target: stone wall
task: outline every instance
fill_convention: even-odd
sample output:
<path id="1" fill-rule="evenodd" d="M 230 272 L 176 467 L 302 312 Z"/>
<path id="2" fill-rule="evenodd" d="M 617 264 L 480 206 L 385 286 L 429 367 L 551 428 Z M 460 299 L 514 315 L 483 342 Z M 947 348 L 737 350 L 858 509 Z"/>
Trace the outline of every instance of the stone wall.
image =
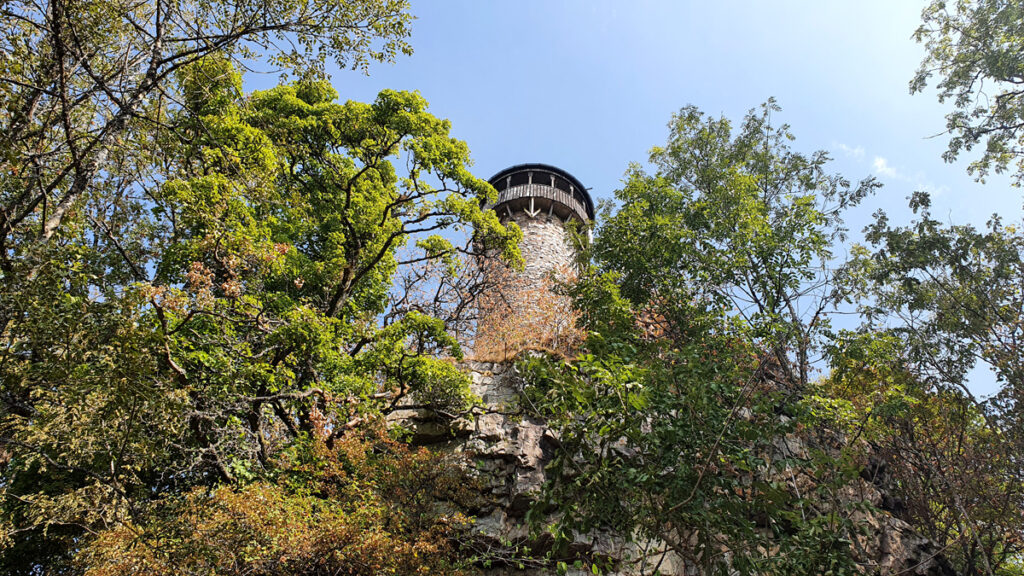
<path id="1" fill-rule="evenodd" d="M 551 560 L 543 558 L 552 543 L 548 537 L 532 538 L 526 522 L 526 514 L 534 502 L 545 481 L 545 468 L 560 448 L 559 441 L 543 421 L 526 416 L 520 406 L 523 381 L 509 362 L 468 362 L 463 367 L 472 378 L 471 391 L 482 400 L 484 411 L 472 417 L 445 424 L 423 413 L 418 422 L 413 422 L 417 443 L 465 455 L 479 482 L 482 506 L 475 512 L 475 530 L 479 547 L 492 557 L 485 574 L 489 576 L 554 576 L 557 572 Z M 609 529 L 578 537 L 566 552 L 568 557 L 601 557 L 619 565 L 619 569 L 605 576 L 636 576 L 653 574 L 655 565 L 662 576 L 694 576 L 674 554 L 657 551 L 659 547 L 630 544 Z M 592 575 L 589 569 L 579 570 L 570 569 L 566 576 Z"/>
<path id="2" fill-rule="evenodd" d="M 501 213 L 505 222 L 513 221 L 524 231 L 520 249 L 524 262 L 524 270 L 516 271 L 497 261 L 486 262 L 485 267 L 491 289 L 480 298 L 480 313 L 472 355 L 478 359 L 505 360 L 526 349 L 547 349 L 566 352 L 573 347 L 578 337 L 570 300 L 563 294 L 554 293 L 558 284 L 574 277 L 574 251 L 566 225 L 556 216 L 549 217 L 543 213 L 532 217 L 522 211 L 516 211 L 510 218 L 506 212 Z"/>

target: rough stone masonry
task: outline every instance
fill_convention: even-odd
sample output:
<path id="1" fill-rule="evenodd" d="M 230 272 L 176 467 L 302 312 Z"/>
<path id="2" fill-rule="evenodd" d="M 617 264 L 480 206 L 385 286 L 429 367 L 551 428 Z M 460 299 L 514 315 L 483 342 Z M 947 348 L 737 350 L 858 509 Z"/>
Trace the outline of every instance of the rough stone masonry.
<path id="1" fill-rule="evenodd" d="M 484 262 L 491 287 L 481 298 L 477 337 L 473 345 L 474 358 L 506 360 L 523 350 L 569 351 L 577 337 L 571 303 L 565 295 L 557 292 L 558 285 L 572 279 L 576 252 L 573 242 L 576 237 L 570 229 L 574 227 L 583 233 L 593 216 L 593 204 L 587 192 L 575 178 L 560 169 L 541 164 L 523 164 L 499 172 L 490 181 L 499 192 L 498 201 L 491 206 L 505 223 L 516 223 L 524 233 L 520 248 L 524 263 L 523 270 L 514 270 L 499 261 Z"/>

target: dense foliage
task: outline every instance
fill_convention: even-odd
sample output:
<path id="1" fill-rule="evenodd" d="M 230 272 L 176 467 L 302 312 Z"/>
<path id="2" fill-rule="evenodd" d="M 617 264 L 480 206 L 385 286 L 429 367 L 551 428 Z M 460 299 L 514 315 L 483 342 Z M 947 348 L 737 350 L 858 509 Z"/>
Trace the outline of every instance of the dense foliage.
<path id="1" fill-rule="evenodd" d="M 403 0 L 317 0 L 289 2 L 206 2 L 163 0 L 139 2 L 76 0 L 39 3 L 19 0 L 2 4 L 3 34 L 0 38 L 0 64 L 4 173 L 4 185 L 0 194 L 0 262 L 8 272 L 13 265 L 11 252 L 28 243 L 48 243 L 85 196 L 108 188 L 110 179 L 123 178 L 125 169 L 145 176 L 152 159 L 139 153 L 154 148 L 149 139 L 154 129 L 168 127 L 167 111 L 178 106 L 181 94 L 175 88 L 175 75 L 186 66 L 213 55 L 242 58 L 263 57 L 301 76 L 317 75 L 326 60 L 364 68 L 371 61 L 391 60 L 398 52 L 409 52 L 407 3 Z"/>
<path id="2" fill-rule="evenodd" d="M 835 369 L 822 384 L 822 409 L 868 446 L 870 457 L 863 465 L 863 474 L 887 490 L 884 506 L 941 547 L 943 555 L 960 574 L 1019 574 L 1022 526 L 1019 512 L 1024 490 L 1024 481 L 1017 458 L 1019 443 L 989 419 L 998 417 L 992 406 L 976 402 L 967 395 L 946 385 L 930 385 L 905 352 L 904 343 L 894 334 L 869 332 L 840 339 Z"/>
<path id="3" fill-rule="evenodd" d="M 825 172 L 826 154 L 803 155 L 790 151 L 788 128 L 771 124 L 774 102 L 749 113 L 736 133 L 728 120 L 711 118 L 690 106 L 673 117 L 668 144 L 652 150 L 653 175 L 635 165 L 613 203 L 605 204 L 594 245 L 583 258 L 583 278 L 572 290 L 587 338 L 577 358 L 533 357 L 522 364 L 530 379 L 529 403 L 558 430 L 564 448 L 551 467 L 545 498 L 535 511 L 558 511 L 547 530 L 566 539 L 613 525 L 638 543 L 634 564 L 653 574 L 669 549 L 702 573 L 785 574 L 853 573 L 886 569 L 869 533 L 882 515 L 892 514 L 935 543 L 935 551 L 915 562 L 938 558 L 950 570 L 967 574 L 1018 574 L 1021 568 L 1024 470 L 1021 466 L 1020 337 L 1022 242 L 1020 231 L 995 217 L 985 233 L 968 226 L 944 226 L 929 215 L 927 194 L 915 193 L 910 202 L 921 218 L 906 227 L 893 227 L 882 211 L 865 231 L 869 246 L 854 246 L 849 261 L 838 261 L 835 250 L 845 238 L 841 215 L 878 186 L 871 178 L 856 185 Z M 992 368 L 1003 386 L 997 395 L 981 400 L 970 393 L 969 374 L 979 363 Z M 857 313 L 862 320 L 856 329 L 832 330 L 833 315 Z M 809 376 L 827 366 L 822 378 Z"/>
<path id="4" fill-rule="evenodd" d="M 458 574 L 465 555 L 457 543 L 465 539 L 470 520 L 456 511 L 439 515 L 434 508 L 441 502 L 455 509 L 471 505 L 476 496 L 462 474 L 459 461 L 436 456 L 424 450 L 413 452 L 405 445 L 370 429 L 367 434 L 346 436 L 328 450 L 321 441 L 301 444 L 281 455 L 275 478 L 238 486 L 221 486 L 212 490 L 200 488 L 155 503 L 133 521 L 114 526 L 98 534 L 75 559 L 87 575 L 152 574 L 235 574 L 258 575 L 295 574 Z"/>
<path id="5" fill-rule="evenodd" d="M 396 422 L 415 409 L 452 421 L 475 412 L 469 377 L 459 366 L 487 288 L 487 258 L 515 273 L 521 232 L 480 207 L 495 199 L 492 187 L 469 172 L 470 154 L 416 92 L 382 91 L 373 103 L 344 102 L 322 75 L 327 60 L 359 68 L 409 52 L 405 0 L 299 0 L 286 3 L 59 1 L 3 3 L 0 83 L 0 574 L 461 574 L 488 565 L 487 548 L 499 548 L 505 562 L 527 549 L 476 540 L 468 512 L 484 505 L 465 460 L 410 447 Z M 880 571 L 874 527 L 883 516 L 929 538 L 943 566 L 962 574 L 1024 574 L 1024 383 L 1024 232 L 995 216 L 985 230 L 935 220 L 926 194 L 913 195 L 914 222 L 894 226 L 882 212 L 843 262 L 844 213 L 878 188 L 873 178 L 854 183 L 829 171 L 827 153 L 799 154 L 773 100 L 735 125 L 687 106 L 671 119 L 668 142 L 628 169 L 622 189 L 602 207 L 596 239 L 581 253 L 576 283 L 551 287 L 572 299 L 575 309 L 538 309 L 539 320 L 559 319 L 549 352 L 521 355 L 518 366 L 527 384 L 519 407 L 551 427 L 554 456 L 529 518 L 555 547 L 529 564 L 565 571 L 575 542 L 609 532 L 636 545 L 630 558 L 580 558 L 594 572 L 615 566 L 655 575 L 669 550 L 702 574 L 847 574 Z M 1016 2 L 932 2 L 917 36 L 929 52 L 912 89 L 939 75 L 940 98 L 954 98 L 948 159 L 985 140 L 987 150 L 971 169 L 982 176 L 1020 159 L 1020 7 Z M 242 93 L 240 65 L 260 56 L 293 78 L 265 92 Z M 991 399 L 971 395 L 970 373 L 991 367 L 1002 387 Z M 521 337 L 494 327 L 476 341 L 507 346 Z M 989 80 L 1000 90 L 985 106 L 974 103 Z M 860 318 L 839 331 L 831 324 L 839 312 Z"/>
<path id="6" fill-rule="evenodd" d="M 545 503 L 563 514 L 553 529 L 559 534 L 581 533 L 610 525 L 654 545 L 635 560 L 646 574 L 657 570 L 660 549 L 672 550 L 704 573 L 734 570 L 745 574 L 852 573 L 858 501 L 840 501 L 838 491 L 857 471 L 826 451 L 828 438 L 814 447 L 799 441 L 805 408 L 800 401 L 828 329 L 827 314 L 845 294 L 836 288 L 831 260 L 833 243 L 843 235 L 841 213 L 877 186 L 871 179 L 855 185 L 826 172 L 827 154 L 805 156 L 790 150 L 788 127 L 771 125 L 770 116 L 779 109 L 772 101 L 751 112 L 735 134 L 728 119 L 710 118 L 691 106 L 673 117 L 668 145 L 653 150 L 654 175 L 634 166 L 613 204 L 605 204 L 589 267 L 574 291 L 588 335 L 583 354 L 570 362 L 535 359 L 525 365 L 532 378 L 532 402 L 560 432 L 565 451 L 554 465 Z"/>
<path id="7" fill-rule="evenodd" d="M 950 162 L 981 143 L 985 147 L 980 158 L 971 163 L 969 171 L 982 178 L 991 171 L 1002 173 L 1015 163 L 1016 169 L 1015 182 L 1019 185 L 1024 177 L 1024 91 L 1024 9 L 1019 2 L 1000 0 L 934 0 L 922 11 L 922 24 L 914 34 L 916 40 L 924 44 L 926 55 L 910 86 L 912 92 L 923 91 L 933 76 L 937 76 L 938 99 L 942 102 L 951 101 L 955 109 L 946 116 L 948 132 L 951 136 L 945 159 Z"/>
<path id="8" fill-rule="evenodd" d="M 283 453 L 316 440 L 328 451 L 391 411 L 427 406 L 452 417 L 468 407 L 468 380 L 447 358 L 461 358 L 461 348 L 448 330 L 466 303 L 417 297 L 420 284 L 451 285 L 451 281 L 416 275 L 397 293 L 393 281 L 410 264 L 435 263 L 439 272 L 460 267 L 460 251 L 484 250 L 516 262 L 519 230 L 503 228 L 493 213 L 480 210 L 494 189 L 468 172 L 468 147 L 448 135 L 448 123 L 430 115 L 418 94 L 384 91 L 373 104 L 341 103 L 328 83 L 310 78 L 244 97 L 238 72 L 226 57 L 209 56 L 176 69 L 173 86 L 161 87 L 180 104 L 153 111 L 161 121 L 144 132 L 124 130 L 80 195 L 73 178 L 54 181 L 55 195 L 73 195 L 54 228 L 47 195 L 16 224 L 10 221 L 0 276 L 2 399 L 0 430 L 2 483 L 0 563 L 9 573 L 62 572 L 70 567 L 90 535 L 102 533 L 95 570 L 148 571 L 111 561 L 103 550 L 138 526 L 144 539 L 151 512 L 183 506 L 205 512 L 207 499 L 230 508 L 256 491 L 268 491 L 266 513 L 280 517 L 323 505 L 330 518 L 352 512 L 311 479 L 308 487 L 273 487 Z M 38 183 L 17 170 L 15 152 L 3 173 L 5 215 L 14 214 Z M 75 146 L 78 137 L 32 130 L 32 137 L 51 147 Z M 302 533 L 309 519 L 294 518 L 281 524 Z M 475 240 L 462 248 L 450 240 L 461 236 Z M 171 564 L 178 553 L 155 551 Z M 70 119 L 90 126 L 92 116 Z M 370 519 L 388 526 L 393 517 Z"/>

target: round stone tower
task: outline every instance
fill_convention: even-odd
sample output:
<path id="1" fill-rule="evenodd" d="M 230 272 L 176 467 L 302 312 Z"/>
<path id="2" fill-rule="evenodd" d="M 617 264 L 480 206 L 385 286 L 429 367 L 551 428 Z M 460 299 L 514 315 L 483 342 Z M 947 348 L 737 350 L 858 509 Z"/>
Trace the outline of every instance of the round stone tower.
<path id="1" fill-rule="evenodd" d="M 568 228 L 570 222 L 577 222 L 580 232 L 589 236 L 589 223 L 594 217 L 593 202 L 584 186 L 571 174 L 553 166 L 537 163 L 516 165 L 496 173 L 488 180 L 498 192 L 498 201 L 486 207 L 494 209 L 503 223 L 514 222 L 523 230 L 523 239 L 519 247 L 525 264 L 520 272 L 496 262 L 487 262 L 485 269 L 491 288 L 482 296 L 474 350 L 475 356 L 503 360 L 525 349 L 546 349 L 568 353 L 578 339 L 570 301 L 566 296 L 553 291 L 559 283 L 573 277 L 576 248 Z"/>

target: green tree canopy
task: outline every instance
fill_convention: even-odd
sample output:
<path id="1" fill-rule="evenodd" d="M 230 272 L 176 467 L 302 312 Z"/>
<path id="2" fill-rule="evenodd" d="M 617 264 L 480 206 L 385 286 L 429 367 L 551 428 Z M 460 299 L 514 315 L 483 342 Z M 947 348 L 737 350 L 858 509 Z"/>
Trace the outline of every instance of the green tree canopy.
<path id="1" fill-rule="evenodd" d="M 913 36 L 925 46 L 926 54 L 910 85 L 911 92 L 922 92 L 934 75 L 938 77 L 937 85 L 939 102 L 951 101 L 955 109 L 946 116 L 948 132 L 951 136 L 944 158 L 949 162 L 983 142 L 984 148 L 981 157 L 970 164 L 969 171 L 981 179 L 990 172 L 1003 173 L 1014 162 L 1016 166 L 1015 182 L 1019 186 L 1024 180 L 1024 41 L 1024 9 L 1019 2 L 998 0 L 934 0 L 922 11 L 922 23 Z"/>
<path id="2" fill-rule="evenodd" d="M 609 527 L 641 544 L 633 565 L 644 573 L 658 573 L 661 551 L 670 550 L 701 573 L 784 574 L 854 573 L 856 523 L 852 512 L 861 503 L 837 497 L 855 470 L 839 456 L 809 444 L 801 392 L 809 385 L 813 356 L 826 341 L 827 313 L 846 293 L 837 286 L 832 250 L 844 233 L 840 214 L 878 186 L 871 178 L 856 185 L 826 171 L 828 156 L 821 152 L 808 156 L 790 150 L 788 127 L 770 122 L 778 107 L 771 101 L 748 114 L 737 131 L 727 119 L 710 117 L 690 106 L 673 116 L 668 143 L 651 151 L 654 174 L 633 165 L 614 204 L 606 203 L 585 271 L 573 292 L 587 336 L 582 353 L 572 361 L 538 357 L 524 361 L 530 402 L 555 428 L 562 445 L 537 512 L 557 510 L 557 521 L 547 528 L 565 539 Z"/>
<path id="3" fill-rule="evenodd" d="M 833 249 L 846 237 L 841 215 L 880 185 L 870 178 L 856 184 L 826 171 L 829 155 L 820 151 L 808 156 L 791 150 L 789 126 L 770 122 L 772 114 L 780 111 L 773 100 L 749 112 L 736 134 L 727 118 L 711 118 L 690 105 L 672 117 L 668 145 L 652 149 L 651 161 L 658 170 L 653 175 L 636 166 L 627 171 L 625 187 L 616 193 L 619 207 L 606 206 L 593 254 L 602 267 L 621 276 L 622 295 L 641 306 L 661 300 L 686 301 L 715 314 L 725 314 L 746 326 L 745 335 L 769 352 L 787 380 L 806 385 L 831 308 L 845 296 L 836 282 Z M 636 246 L 658 246 L 659 250 L 637 250 Z"/>
<path id="4" fill-rule="evenodd" d="M 383 91 L 373 103 L 336 103 L 337 93 L 323 80 L 302 80 L 243 97 L 238 73 L 225 57 L 207 57 L 180 69 L 177 78 L 185 107 L 165 115 L 166 128 L 135 136 L 141 139 L 65 216 L 57 233 L 48 244 L 22 237 L 8 250 L 0 301 L 6 320 L 0 349 L 3 383 L 0 422 L 3 546 L 0 562 L 16 574 L 56 568 L 70 560 L 86 534 L 139 521 L 153 502 L 187 493 L 195 486 L 242 485 L 274 475 L 278 454 L 296 445 L 321 442 L 328 451 L 347 435 L 389 412 L 423 406 L 453 417 L 468 407 L 468 380 L 449 359 L 462 357 L 447 321 L 395 290 L 413 293 L 438 281 L 419 275 L 419 283 L 393 284 L 405 265 L 435 262 L 460 267 L 460 253 L 480 249 L 516 261 L 519 230 L 501 226 L 493 213 L 480 209 L 494 189 L 468 172 L 468 147 L 449 136 L 449 123 L 428 114 L 425 100 L 416 93 Z"/>
<path id="5" fill-rule="evenodd" d="M 390 60 L 398 53 L 408 53 L 409 17 L 405 0 L 301 0 L 294 2 L 246 2 L 157 0 L 138 2 L 114 0 L 58 0 L 43 3 L 18 0 L 4 3 L 0 11 L 4 32 L 0 37 L 0 155 L 3 183 L 0 187 L 0 265 L 9 273 L 14 251 L 27 242 L 49 242 L 57 232 L 68 213 L 78 209 L 86 196 L 104 187 L 134 162 L 137 173 L 146 173 L 151 159 L 142 157 L 152 133 L 168 127 L 168 112 L 195 102 L 177 90 L 175 76 L 182 68 L 213 54 L 248 61 L 261 57 L 293 74 L 316 76 L 327 60 L 364 69 L 369 62 Z"/>

